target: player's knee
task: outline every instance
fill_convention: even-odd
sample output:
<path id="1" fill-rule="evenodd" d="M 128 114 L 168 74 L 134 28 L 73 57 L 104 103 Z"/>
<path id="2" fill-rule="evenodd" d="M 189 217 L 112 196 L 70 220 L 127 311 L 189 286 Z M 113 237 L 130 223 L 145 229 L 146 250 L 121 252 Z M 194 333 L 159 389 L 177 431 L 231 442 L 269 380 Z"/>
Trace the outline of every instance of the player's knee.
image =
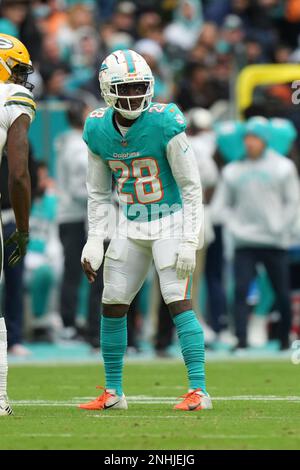
<path id="1" fill-rule="evenodd" d="M 102 313 L 104 317 L 119 318 L 124 316 L 128 314 L 127 313 L 129 308 L 129 305 L 125 304 L 105 304 L 103 303 Z"/>
<path id="2" fill-rule="evenodd" d="M 191 299 L 182 299 L 184 300 L 180 300 L 172 302 L 168 304 L 167 304 L 169 311 L 169 312 L 173 317 L 177 315 L 186 311 L 192 310 L 192 303 Z"/>
<path id="3" fill-rule="evenodd" d="M 186 295 L 186 283 L 183 281 L 179 281 L 177 278 L 172 281 L 167 282 L 163 279 L 161 279 L 160 286 L 162 295 L 164 300 L 167 305 L 184 300 Z"/>
<path id="4" fill-rule="evenodd" d="M 125 288 L 123 289 L 120 284 L 114 283 L 106 282 L 104 288 L 102 298 L 102 302 L 105 304 L 127 304 L 129 305 L 131 303 L 132 299 L 128 292 L 127 293 Z"/>

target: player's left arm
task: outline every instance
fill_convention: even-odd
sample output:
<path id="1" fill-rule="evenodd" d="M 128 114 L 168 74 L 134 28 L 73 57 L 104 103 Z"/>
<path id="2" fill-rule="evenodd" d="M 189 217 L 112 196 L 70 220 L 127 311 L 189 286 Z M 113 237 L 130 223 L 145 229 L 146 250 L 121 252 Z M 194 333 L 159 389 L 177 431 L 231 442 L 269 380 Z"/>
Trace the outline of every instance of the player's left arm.
<path id="1" fill-rule="evenodd" d="M 181 191 L 183 202 L 183 236 L 178 255 L 176 269 L 178 278 L 184 279 L 193 273 L 196 263 L 196 250 L 203 246 L 203 223 L 204 219 L 203 212 L 202 189 L 201 182 L 194 153 L 189 143 L 185 132 L 181 132 L 173 137 L 167 144 L 167 158 L 173 175 L 177 184 Z M 199 247 L 199 242 L 202 237 L 201 244 Z"/>
<path id="2" fill-rule="evenodd" d="M 83 269 L 90 283 L 94 282 L 96 278 L 97 272 L 101 265 L 103 260 L 104 252 L 103 244 L 108 232 L 109 215 L 112 205 L 112 176 L 111 171 L 107 164 L 103 161 L 99 155 L 95 155 L 89 148 L 88 153 L 87 187 L 88 197 L 88 222 L 89 226 L 88 235 L 88 239 L 83 249 L 81 257 L 81 261 Z"/>

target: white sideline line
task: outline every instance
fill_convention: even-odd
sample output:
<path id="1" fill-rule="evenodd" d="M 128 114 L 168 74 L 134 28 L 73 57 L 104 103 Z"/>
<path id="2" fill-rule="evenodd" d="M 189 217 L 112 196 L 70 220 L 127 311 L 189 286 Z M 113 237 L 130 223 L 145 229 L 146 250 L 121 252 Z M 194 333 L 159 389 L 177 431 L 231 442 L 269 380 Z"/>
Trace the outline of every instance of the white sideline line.
<path id="1" fill-rule="evenodd" d="M 242 435 L 220 434 L 201 434 L 201 440 L 206 439 L 234 439 L 238 440 L 255 439 L 283 439 L 279 434 L 271 435 Z M 75 436 L 75 434 L 60 434 L 52 433 L 54 434 L 47 433 L 49 434 L 20 434 L 19 437 L 24 438 L 41 438 L 39 437 L 48 438 L 71 438 Z M 161 438 L 161 435 L 157 434 L 143 434 L 144 437 L 150 437 Z M 92 437 L 88 434 L 84 435 L 80 434 L 81 437 L 89 438 Z M 176 418 L 176 419 L 179 417 L 173 416 L 168 416 L 163 419 Z M 113 416 L 109 416 L 101 416 L 101 418 L 110 418 Z M 143 418 L 143 416 L 137 416 L 136 418 Z M 118 436 L 121 437 L 128 437 L 123 435 Z M 129 417 L 132 418 L 132 416 Z"/>
<path id="2" fill-rule="evenodd" d="M 127 418 L 134 419 L 140 419 L 138 418 L 145 419 L 182 419 L 186 417 L 187 417 L 186 414 L 179 413 L 178 415 L 162 416 L 158 416 L 152 417 L 148 415 L 120 415 L 104 414 L 104 413 L 100 415 L 93 415 L 90 417 L 99 419 L 110 418 L 118 418 L 129 419 Z M 195 419 L 199 419 L 195 416 L 190 416 L 189 414 L 189 420 L 190 418 Z"/>
<path id="3" fill-rule="evenodd" d="M 23 434 L 17 435 L 24 438 L 31 437 L 29 438 L 36 437 L 41 438 L 39 437 L 46 438 L 52 437 L 67 438 L 71 438 L 75 435 L 73 434 L 49 434 L 51 433 L 43 434 L 37 434 L 39 433 L 34 434 L 30 433 L 32 434 Z"/>
<path id="4" fill-rule="evenodd" d="M 262 395 L 243 395 L 241 396 L 228 396 L 212 397 L 212 401 L 256 401 L 265 402 L 274 401 L 287 402 L 300 403 L 300 396 L 284 396 L 282 397 L 271 395 L 266 396 Z M 68 401 L 42 400 L 17 400 L 10 402 L 15 406 L 39 406 L 62 407 L 73 407 L 87 400 L 93 399 L 95 397 L 76 397 Z M 131 396 L 127 397 L 128 403 L 135 404 L 151 405 L 162 404 L 172 404 L 178 400 L 178 397 L 161 397 L 139 396 Z"/>
<path id="5" fill-rule="evenodd" d="M 223 352 L 217 353 L 213 356 L 210 356 L 207 352 L 206 361 L 208 363 L 255 363 L 268 361 L 272 363 L 276 362 L 280 363 L 287 362 L 291 365 L 290 357 L 292 350 L 283 353 L 271 351 L 260 354 L 250 354 L 246 357 L 236 356 L 228 353 L 228 355 Z M 9 366 L 14 368 L 35 367 L 55 367 L 55 368 L 68 366 L 69 367 L 74 367 L 92 365 L 101 365 L 104 363 L 97 358 L 75 359 L 63 359 L 55 358 L 47 360 L 43 359 L 38 360 L 29 358 L 23 359 L 17 359 L 9 358 Z M 180 357 L 176 357 L 168 359 L 157 358 L 154 356 L 145 356 L 138 358 L 126 357 L 126 363 L 128 366 L 137 365 L 167 365 L 182 364 L 182 360 Z"/>

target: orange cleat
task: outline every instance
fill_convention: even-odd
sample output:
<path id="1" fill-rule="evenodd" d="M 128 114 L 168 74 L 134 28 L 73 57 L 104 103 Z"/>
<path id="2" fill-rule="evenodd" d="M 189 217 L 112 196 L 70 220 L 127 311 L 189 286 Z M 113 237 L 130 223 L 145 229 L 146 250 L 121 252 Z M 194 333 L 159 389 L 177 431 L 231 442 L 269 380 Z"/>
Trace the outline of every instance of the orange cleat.
<path id="1" fill-rule="evenodd" d="M 211 399 L 208 395 L 204 394 L 200 388 L 198 389 L 189 391 L 188 393 L 180 397 L 185 399 L 182 402 L 174 406 L 174 410 L 191 411 L 195 411 L 207 409 L 212 409 L 212 404 Z"/>
<path id="2" fill-rule="evenodd" d="M 115 390 L 108 390 L 98 386 L 95 388 L 105 390 L 102 394 L 94 400 L 85 404 L 78 405 L 78 408 L 88 410 L 95 410 L 118 409 L 126 409 L 128 408 L 126 400 L 125 395 L 119 396 L 115 393 Z"/>

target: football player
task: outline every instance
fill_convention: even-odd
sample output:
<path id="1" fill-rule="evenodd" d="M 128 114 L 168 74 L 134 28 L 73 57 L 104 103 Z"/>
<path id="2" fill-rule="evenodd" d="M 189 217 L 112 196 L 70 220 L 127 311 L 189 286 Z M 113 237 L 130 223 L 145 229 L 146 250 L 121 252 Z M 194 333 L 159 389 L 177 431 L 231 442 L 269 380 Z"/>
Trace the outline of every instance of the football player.
<path id="1" fill-rule="evenodd" d="M 101 65 L 99 76 L 101 92 L 108 107 L 94 110 L 86 120 L 83 137 L 88 147 L 88 212 L 89 226 L 88 239 L 82 253 L 82 264 L 89 281 L 93 282 L 103 259 L 103 241 L 106 237 L 108 214 L 110 210 L 112 177 L 116 183 L 122 209 L 116 235 L 111 242 L 105 256 L 104 272 L 103 313 L 101 320 L 101 342 L 106 378 L 106 385 L 102 395 L 95 400 L 79 407 L 87 410 L 114 409 L 126 409 L 127 405 L 122 386 L 123 358 L 126 350 L 127 340 L 126 316 L 131 302 L 143 284 L 150 265 L 153 259 L 159 278 L 161 291 L 176 327 L 189 380 L 189 391 L 175 408 L 183 410 L 198 410 L 212 408 L 211 400 L 206 390 L 203 330 L 192 309 L 191 293 L 192 275 L 195 267 L 196 251 L 203 243 L 203 213 L 201 184 L 194 156 L 184 131 L 186 126 L 184 117 L 175 104 L 152 103 L 154 84 L 152 72 L 143 57 L 131 50 L 119 50 L 108 56 Z"/>
<path id="2" fill-rule="evenodd" d="M 9 265 L 13 267 L 25 254 L 29 236 L 30 186 L 30 178 L 28 170 L 28 130 L 35 113 L 36 106 L 31 92 L 33 87 L 28 81 L 28 76 L 33 70 L 29 54 L 25 46 L 18 39 L 0 32 L 0 159 L 4 148 L 6 145 L 9 171 L 9 190 L 11 202 L 14 211 L 17 229 L 5 243 L 15 247 L 9 259 Z M 0 416 L 11 415 L 12 411 L 7 398 L 7 334 L 5 322 L 0 309 Z M 1 242 L 0 261 L 1 277 L 3 268 L 3 236 L 1 228 L 0 233 Z"/>

